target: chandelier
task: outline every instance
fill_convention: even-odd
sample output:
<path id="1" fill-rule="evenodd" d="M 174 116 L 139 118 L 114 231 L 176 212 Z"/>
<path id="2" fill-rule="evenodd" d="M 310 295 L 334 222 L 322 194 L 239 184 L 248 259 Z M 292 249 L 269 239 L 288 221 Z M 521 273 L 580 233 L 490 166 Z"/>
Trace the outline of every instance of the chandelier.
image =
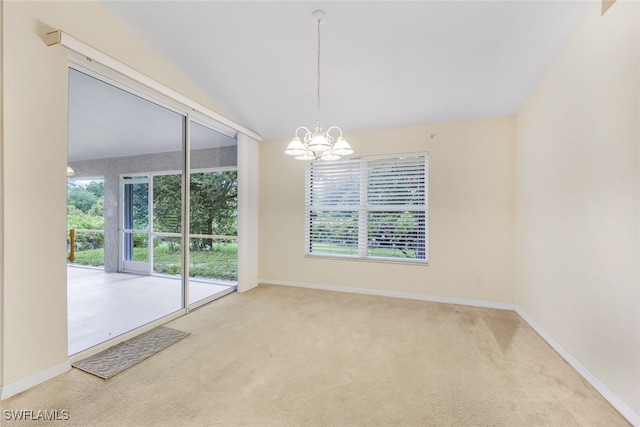
<path id="1" fill-rule="evenodd" d="M 353 151 L 350 145 L 342 135 L 342 131 L 338 126 L 333 126 L 323 132 L 320 122 L 320 28 L 322 21 L 327 17 L 323 10 L 316 10 L 311 14 L 317 23 L 317 125 L 314 132 L 303 126 L 298 127 L 295 132 L 293 138 L 286 148 L 285 153 L 292 156 L 299 160 L 318 160 L 329 161 L 338 160 L 342 156 L 351 155 Z"/>

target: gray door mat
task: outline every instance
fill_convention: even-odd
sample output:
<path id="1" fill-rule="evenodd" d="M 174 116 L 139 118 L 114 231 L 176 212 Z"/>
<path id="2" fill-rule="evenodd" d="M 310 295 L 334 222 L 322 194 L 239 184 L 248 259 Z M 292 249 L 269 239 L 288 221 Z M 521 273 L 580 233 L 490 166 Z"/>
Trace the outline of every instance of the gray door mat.
<path id="1" fill-rule="evenodd" d="M 73 363 L 72 366 L 104 379 L 108 379 L 170 346 L 188 335 L 189 333 L 162 326 L 160 326 L 142 334 L 120 343 L 101 352 L 82 360 Z"/>

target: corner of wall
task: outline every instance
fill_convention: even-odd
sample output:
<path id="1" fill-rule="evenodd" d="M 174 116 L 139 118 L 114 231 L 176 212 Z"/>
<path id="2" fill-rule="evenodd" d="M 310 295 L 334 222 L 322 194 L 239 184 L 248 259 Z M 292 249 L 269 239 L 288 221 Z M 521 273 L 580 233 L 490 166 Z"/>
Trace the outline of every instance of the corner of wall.
<path id="1" fill-rule="evenodd" d="M 3 348 L 4 348 L 4 247 L 4 155 L 4 90 L 4 48 L 4 2 L 0 0 L 0 397 L 2 394 L 2 388 L 4 376 Z"/>
<path id="2" fill-rule="evenodd" d="M 514 280 L 515 303 L 525 318 L 542 336 L 628 419 L 640 425 L 640 287 L 640 145 L 640 76 L 640 3 L 618 1 L 602 16 L 598 4 L 594 4 L 527 100 L 517 117 L 516 174 L 516 210 Z"/>
<path id="3" fill-rule="evenodd" d="M 4 400 L 35 386 L 55 377 L 68 371 L 71 369 L 71 363 L 67 360 L 35 374 L 8 385 L 4 385 L 0 390 L 0 400 Z"/>
<path id="4" fill-rule="evenodd" d="M 526 313 L 519 307 L 515 305 L 515 312 L 543 339 L 570 365 L 590 384 L 617 410 L 629 421 L 635 426 L 640 426 L 640 415 L 635 412 L 601 381 L 575 357 L 568 351 Z"/>

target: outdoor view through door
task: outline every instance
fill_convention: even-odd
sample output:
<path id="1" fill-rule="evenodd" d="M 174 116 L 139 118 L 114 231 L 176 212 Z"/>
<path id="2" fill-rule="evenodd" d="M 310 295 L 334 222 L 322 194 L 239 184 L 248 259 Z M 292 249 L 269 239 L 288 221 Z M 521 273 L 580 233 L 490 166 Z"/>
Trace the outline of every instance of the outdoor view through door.
<path id="1" fill-rule="evenodd" d="M 90 70 L 70 68 L 69 73 L 69 116 L 68 163 L 75 173 L 68 181 L 68 305 L 69 351 L 71 355 L 161 318 L 177 315 L 235 290 L 237 277 L 237 141 L 235 133 L 221 125 L 182 111 L 157 95 L 140 91 Z"/>

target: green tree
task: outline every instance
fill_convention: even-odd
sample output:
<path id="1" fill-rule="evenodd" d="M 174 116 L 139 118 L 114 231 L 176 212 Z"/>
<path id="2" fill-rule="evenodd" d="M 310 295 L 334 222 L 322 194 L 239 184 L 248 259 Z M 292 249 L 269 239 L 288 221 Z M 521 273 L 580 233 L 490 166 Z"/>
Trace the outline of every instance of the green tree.
<path id="1" fill-rule="evenodd" d="M 101 198 L 97 200 L 87 212 L 89 215 L 103 218 L 104 214 L 104 198 Z"/>
<path id="2" fill-rule="evenodd" d="M 129 224 L 135 229 L 144 229 L 148 227 L 149 223 L 149 211 L 148 198 L 149 186 L 146 184 L 134 184 L 132 187 L 133 194 L 132 195 L 133 224 Z"/>
<path id="3" fill-rule="evenodd" d="M 160 232 L 166 232 L 181 233 L 181 208 L 182 204 L 181 199 L 181 185 L 182 175 L 161 175 L 153 177 L 153 186 L 154 198 L 153 202 L 154 208 L 154 230 Z"/>
<path id="4" fill-rule="evenodd" d="M 100 199 L 104 199 L 104 181 L 102 180 L 94 180 L 89 183 L 86 187 L 86 191 L 95 195 L 98 200 Z"/>
<path id="5" fill-rule="evenodd" d="M 95 216 L 80 210 L 71 203 L 67 208 L 67 228 L 72 229 L 104 230 L 104 218 L 101 216 Z M 104 235 L 101 233 L 94 233 L 76 232 L 74 245 L 77 251 L 81 251 L 91 249 L 102 248 L 104 243 Z"/>
<path id="6" fill-rule="evenodd" d="M 86 186 L 83 184 L 70 182 L 68 185 L 68 205 L 72 205 L 80 210 L 85 213 L 98 201 L 98 197 L 93 193 L 86 190 Z"/>
<path id="7" fill-rule="evenodd" d="M 191 190 L 190 233 L 201 234 L 237 235 L 236 223 L 237 219 L 237 171 L 225 171 L 224 172 L 192 174 Z"/>
<path id="8" fill-rule="evenodd" d="M 193 173 L 191 177 L 190 190 L 190 233 L 197 234 L 222 235 L 237 235 L 237 171 L 223 171 L 218 172 Z M 158 231 L 171 232 L 180 232 L 181 206 L 181 177 L 177 175 L 166 175 L 154 177 L 154 229 Z M 212 246 L 212 239 L 195 239 L 194 249 L 201 249 Z"/>
<path id="9" fill-rule="evenodd" d="M 72 229 L 104 230 L 104 183 L 101 179 L 89 182 L 69 180 L 68 185 L 67 228 Z M 77 251 L 81 251 L 102 248 L 104 243 L 104 236 L 102 233 L 88 232 L 80 232 L 76 231 L 74 246 Z"/>

